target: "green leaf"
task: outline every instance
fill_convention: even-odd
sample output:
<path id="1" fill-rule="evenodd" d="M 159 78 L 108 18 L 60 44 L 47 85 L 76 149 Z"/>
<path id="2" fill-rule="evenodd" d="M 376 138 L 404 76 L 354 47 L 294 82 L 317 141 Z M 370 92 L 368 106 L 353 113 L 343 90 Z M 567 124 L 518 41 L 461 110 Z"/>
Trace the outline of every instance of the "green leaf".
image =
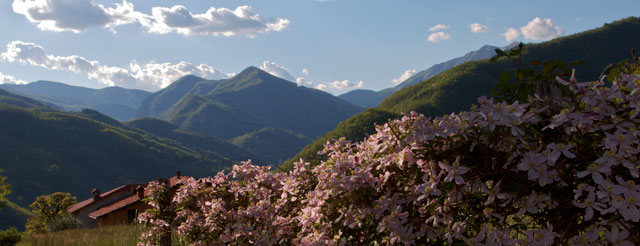
<path id="1" fill-rule="evenodd" d="M 606 67 L 605 68 L 602 72 L 599 77 L 601 78 L 601 77 L 605 75 L 609 75 L 610 71 L 614 68 L 615 65 L 612 63 L 610 64 Z"/>
<path id="2" fill-rule="evenodd" d="M 521 52 L 523 50 L 519 49 L 511 49 L 508 54 L 508 56 L 518 56 Z"/>
<path id="3" fill-rule="evenodd" d="M 620 68 L 619 66 L 615 66 L 617 67 L 612 68 L 608 74 L 608 80 L 611 81 L 616 78 L 620 76 Z"/>
<path id="4" fill-rule="evenodd" d="M 499 49 L 495 49 L 496 55 L 491 58 L 490 61 L 492 62 L 496 61 L 500 58 L 504 56 L 508 56 L 505 52 Z"/>
<path id="5" fill-rule="evenodd" d="M 505 71 L 503 71 L 500 76 L 499 79 L 499 83 L 503 85 L 508 85 L 511 81 L 511 76 L 509 72 Z"/>

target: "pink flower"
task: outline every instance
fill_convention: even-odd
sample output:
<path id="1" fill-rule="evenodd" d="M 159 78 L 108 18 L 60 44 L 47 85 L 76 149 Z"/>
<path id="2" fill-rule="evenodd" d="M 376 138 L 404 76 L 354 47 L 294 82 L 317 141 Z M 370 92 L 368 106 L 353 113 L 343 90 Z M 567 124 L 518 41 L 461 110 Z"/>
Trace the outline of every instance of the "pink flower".
<path id="1" fill-rule="evenodd" d="M 597 163 L 593 163 L 589 165 L 587 170 L 581 171 L 577 173 L 577 177 L 582 178 L 590 174 L 592 177 L 593 181 L 597 184 L 602 184 L 604 181 L 602 174 L 608 175 L 611 171 L 609 167 L 601 165 Z"/>
<path id="2" fill-rule="evenodd" d="M 562 154 L 568 158 L 572 159 L 576 157 L 575 154 L 571 153 L 569 150 L 574 147 L 572 144 L 564 144 L 560 143 L 556 144 L 557 143 L 552 143 L 546 146 L 551 151 L 548 157 L 549 160 L 551 164 L 555 164 L 555 163 L 560 156 Z"/>
<path id="3" fill-rule="evenodd" d="M 447 174 L 447 175 L 444 180 L 444 182 L 450 182 L 455 179 L 455 183 L 459 185 L 465 182 L 461 175 L 465 174 L 469 169 L 465 167 L 456 165 L 448 165 L 442 162 L 437 163 L 441 169 L 442 168 Z"/>
<path id="4" fill-rule="evenodd" d="M 509 198 L 509 195 L 505 193 L 501 193 L 500 190 L 500 184 L 502 180 L 498 181 L 495 185 L 494 184 L 490 190 L 487 185 L 484 182 L 482 185 L 482 189 L 484 193 L 488 195 L 487 201 L 485 201 L 484 205 L 488 205 L 493 203 L 496 197 L 503 200 Z"/>
<path id="5" fill-rule="evenodd" d="M 604 235 L 607 240 L 608 241 L 613 245 L 627 246 L 631 246 L 635 245 L 634 243 L 624 240 L 631 234 L 625 229 L 624 229 L 620 232 L 618 228 L 618 225 L 612 225 L 611 230 L 605 231 Z"/>
<path id="6" fill-rule="evenodd" d="M 544 156 L 532 151 L 528 151 L 530 152 L 525 153 L 519 165 L 518 166 L 518 170 L 527 171 L 529 180 L 534 180 L 539 178 L 540 176 L 539 170 L 541 166 L 545 165 L 546 160 L 545 156 Z"/>
<path id="7" fill-rule="evenodd" d="M 584 219 L 587 221 L 591 220 L 594 214 L 593 210 L 594 208 L 600 211 L 603 210 L 605 205 L 599 202 L 596 202 L 596 197 L 595 192 L 591 191 L 593 192 L 589 192 L 588 197 L 581 203 L 574 201 L 573 202 L 574 205 L 580 208 L 584 208 L 586 209 L 586 213 Z"/>

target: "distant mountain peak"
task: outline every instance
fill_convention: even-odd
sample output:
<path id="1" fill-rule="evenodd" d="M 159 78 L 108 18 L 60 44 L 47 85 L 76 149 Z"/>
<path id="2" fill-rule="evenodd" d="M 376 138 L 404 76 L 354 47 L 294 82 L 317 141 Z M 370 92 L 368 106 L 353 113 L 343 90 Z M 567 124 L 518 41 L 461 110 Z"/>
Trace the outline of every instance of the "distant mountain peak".
<path id="1" fill-rule="evenodd" d="M 243 77 L 241 76 L 246 76 L 252 73 L 263 73 L 268 74 L 268 73 L 254 66 L 249 66 L 243 70 L 238 74 L 235 76 L 233 77 L 239 77 L 237 76 Z"/>
<path id="2" fill-rule="evenodd" d="M 293 86 L 297 86 L 297 84 L 292 82 L 273 75 L 265 71 L 253 66 L 249 66 L 241 72 L 233 77 L 228 79 L 223 82 L 223 85 L 220 86 L 218 91 L 225 91 L 229 89 L 235 90 L 241 88 L 247 88 L 252 86 L 261 85 L 269 84 L 272 85 Z"/>
<path id="3" fill-rule="evenodd" d="M 177 80 L 205 80 L 205 79 L 198 76 L 193 75 L 189 74 L 189 75 L 182 76 L 182 77 Z"/>

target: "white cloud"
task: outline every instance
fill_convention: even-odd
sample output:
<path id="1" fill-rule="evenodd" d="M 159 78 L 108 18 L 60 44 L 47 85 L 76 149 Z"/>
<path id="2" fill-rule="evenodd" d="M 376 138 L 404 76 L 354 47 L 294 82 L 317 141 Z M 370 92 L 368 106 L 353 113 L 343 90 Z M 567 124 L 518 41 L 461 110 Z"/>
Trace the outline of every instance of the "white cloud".
<path id="1" fill-rule="evenodd" d="M 260 68 L 260 69 L 273 75 L 289 81 L 294 82 L 298 84 L 298 86 L 312 86 L 313 82 L 308 80 L 304 77 L 293 77 L 287 68 L 274 62 L 270 61 L 264 61 Z M 308 76 L 308 70 L 305 68 L 303 68 L 301 73 Z"/>
<path id="2" fill-rule="evenodd" d="M 311 81 L 307 81 L 306 78 L 302 77 L 297 77 L 295 82 L 300 86 L 312 86 L 313 82 Z"/>
<path id="3" fill-rule="evenodd" d="M 93 61 L 76 55 L 66 56 L 57 56 L 46 53 L 43 47 L 32 43 L 27 43 L 20 41 L 13 41 L 7 44 L 7 50 L 0 55 L 5 60 L 11 62 L 17 62 L 45 68 L 51 70 L 56 70 L 69 71 L 80 74 L 85 74 L 88 78 L 95 79 L 101 83 L 110 86 L 119 86 L 127 88 L 134 88 L 154 91 L 167 86 L 173 81 L 181 77 L 189 74 L 211 79 L 227 78 L 225 74 L 211 66 L 204 64 L 196 65 L 183 61 L 176 64 L 152 62 L 142 65 L 133 60 L 130 64 L 128 68 L 114 67 L 101 65 L 98 61 Z"/>
<path id="4" fill-rule="evenodd" d="M 174 32 L 186 35 L 196 34 L 201 35 L 226 36 L 241 35 L 254 38 L 257 34 L 273 31 L 281 31 L 287 28 L 290 22 L 285 18 L 263 18 L 252 10 L 251 6 L 240 6 L 234 9 L 210 7 L 206 12 L 198 14 L 191 13 L 185 6 L 177 5 L 170 7 L 153 7 L 150 15 L 133 10 L 135 5 L 124 0 L 113 7 L 106 7 L 101 4 L 97 4 L 92 0 L 14 0 L 12 7 L 14 12 L 23 15 L 31 22 L 38 23 L 38 27 L 43 30 L 56 31 L 71 31 L 77 33 L 84 31 L 92 27 L 99 27 L 108 28 L 110 32 L 116 34 L 115 26 L 134 23 L 138 23 L 151 33 L 164 34 Z"/>
<path id="5" fill-rule="evenodd" d="M 13 76 L 10 75 L 6 75 L 0 72 L 0 84 L 27 84 L 27 82 L 23 80 L 18 79 Z"/>
<path id="6" fill-rule="evenodd" d="M 258 34 L 273 31 L 281 31 L 285 29 L 289 26 L 289 20 L 285 18 L 280 18 L 264 19 L 258 14 L 254 13 L 250 6 L 240 6 L 233 10 L 225 8 L 217 8 L 211 7 L 204 13 L 198 14 L 194 14 L 181 5 L 177 5 L 170 8 L 164 7 L 152 7 L 152 15 L 141 19 L 140 23 L 151 32 L 161 34 L 175 32 L 186 35 L 198 34 L 203 35 L 224 36 L 243 35 L 249 37 L 254 37 Z"/>
<path id="7" fill-rule="evenodd" d="M 435 31 L 447 29 L 449 28 L 449 25 L 442 24 L 438 24 L 429 28 L 429 31 Z"/>
<path id="8" fill-rule="evenodd" d="M 504 39 L 508 42 L 511 42 L 515 40 L 520 36 L 520 32 L 517 29 L 510 27 L 505 29 L 507 30 L 504 33 L 500 34 L 506 38 Z"/>
<path id="9" fill-rule="evenodd" d="M 140 13 L 134 11 L 133 5 L 125 0 L 120 4 L 115 4 L 115 7 L 106 7 L 101 4 L 97 4 L 90 0 L 55 1 L 49 0 L 14 0 L 12 7 L 14 12 L 25 16 L 31 22 L 38 23 L 38 27 L 43 30 L 56 31 L 70 31 L 78 33 L 95 26 L 104 27 L 111 27 L 135 22 L 137 17 Z"/>
<path id="10" fill-rule="evenodd" d="M 328 82 L 316 85 L 315 88 L 321 90 L 326 91 L 324 90 L 331 89 L 343 90 L 350 89 L 355 89 L 363 87 L 364 83 L 361 79 L 359 82 L 353 82 L 349 80 L 343 80 L 341 81 L 337 80 L 332 82 Z"/>
<path id="11" fill-rule="evenodd" d="M 261 64 L 260 69 L 273 75 L 289 81 L 297 81 L 297 79 L 292 76 L 289 72 L 287 68 L 276 63 L 271 61 L 264 61 L 262 65 Z"/>
<path id="12" fill-rule="evenodd" d="M 448 34 L 443 32 L 437 32 L 429 35 L 429 38 L 428 36 L 427 41 L 431 42 L 436 43 L 443 40 L 448 40 L 452 37 Z"/>
<path id="13" fill-rule="evenodd" d="M 476 33 L 481 33 L 488 32 L 489 30 L 489 28 L 487 26 L 480 23 L 471 23 L 470 26 L 471 32 Z"/>
<path id="14" fill-rule="evenodd" d="M 530 40 L 548 40 L 560 36 L 564 34 L 563 28 L 554 25 L 554 24 L 550 18 L 543 19 L 536 17 L 525 26 L 521 27 L 520 30 L 525 39 Z"/>
<path id="15" fill-rule="evenodd" d="M 415 70 L 407 70 L 398 78 L 392 79 L 392 83 L 395 85 L 399 84 L 406 80 L 415 74 L 416 74 L 417 71 Z"/>

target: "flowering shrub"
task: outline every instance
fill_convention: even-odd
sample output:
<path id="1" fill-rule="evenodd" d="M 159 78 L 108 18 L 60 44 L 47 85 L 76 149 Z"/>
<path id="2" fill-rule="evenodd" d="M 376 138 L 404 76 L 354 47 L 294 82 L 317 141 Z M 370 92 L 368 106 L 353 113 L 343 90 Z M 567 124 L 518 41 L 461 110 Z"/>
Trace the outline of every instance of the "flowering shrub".
<path id="1" fill-rule="evenodd" d="M 536 95 L 529 104 L 496 102 L 482 96 L 470 111 L 441 117 L 430 118 L 413 113 L 378 127 L 376 133 L 359 143 L 351 143 L 340 140 L 326 145 L 324 151 L 329 159 L 314 168 L 300 160 L 291 173 L 271 173 L 268 167 L 253 166 L 249 161 L 235 167 L 230 174 L 219 173 L 215 177 L 186 180 L 171 201 L 177 212 L 174 221 L 168 222 L 179 235 L 195 245 L 263 245 L 286 244 L 302 245 L 421 244 L 510 245 L 640 245 L 640 221 L 639 148 L 640 76 L 624 73 L 609 86 L 604 86 L 604 81 L 578 83 L 573 76 L 569 81 L 557 78 L 567 89 L 564 96 L 553 98 Z M 150 216 L 142 214 L 140 220 L 156 226 L 165 226 L 149 220 Z M 153 226 L 145 238 L 157 231 Z"/>

